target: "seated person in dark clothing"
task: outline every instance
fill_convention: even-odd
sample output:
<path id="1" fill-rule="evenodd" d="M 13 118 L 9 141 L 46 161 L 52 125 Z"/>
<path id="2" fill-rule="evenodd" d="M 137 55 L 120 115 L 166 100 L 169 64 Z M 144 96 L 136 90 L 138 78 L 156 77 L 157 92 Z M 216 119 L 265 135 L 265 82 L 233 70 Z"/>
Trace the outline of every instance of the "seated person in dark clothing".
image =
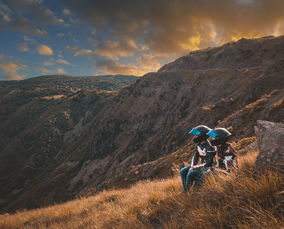
<path id="1" fill-rule="evenodd" d="M 207 135 L 213 140 L 210 140 L 211 145 L 217 147 L 216 158 L 216 165 L 214 170 L 217 171 L 226 173 L 230 173 L 233 169 L 238 168 L 237 158 L 237 154 L 235 150 L 233 148 L 228 142 L 229 139 L 232 134 L 226 129 L 224 128 L 215 128 L 215 129 L 208 132 Z"/>
<path id="2" fill-rule="evenodd" d="M 191 130 L 188 134 L 194 135 L 193 141 L 196 145 L 196 151 L 191 161 L 191 165 L 185 167 L 180 170 L 180 173 L 182 181 L 184 192 L 187 192 L 190 186 L 194 186 L 198 187 L 202 186 L 204 174 L 211 171 L 213 166 L 214 160 L 216 153 L 216 148 L 212 146 L 208 140 L 209 136 L 206 134 L 213 129 L 211 129 L 204 125 L 199 125 Z"/>

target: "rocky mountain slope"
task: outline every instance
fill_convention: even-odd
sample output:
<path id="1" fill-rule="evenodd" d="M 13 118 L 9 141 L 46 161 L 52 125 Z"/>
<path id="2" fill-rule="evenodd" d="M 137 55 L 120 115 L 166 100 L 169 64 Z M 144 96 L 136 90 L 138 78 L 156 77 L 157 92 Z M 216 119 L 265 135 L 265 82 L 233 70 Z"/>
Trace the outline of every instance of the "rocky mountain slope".
<path id="1" fill-rule="evenodd" d="M 258 121 L 256 131 L 258 145 L 260 146 L 260 153 L 256 146 L 246 150 L 246 154 L 238 156 L 239 168 L 228 176 L 221 174 L 207 174 L 203 187 L 196 189 L 192 189 L 186 194 L 181 191 L 181 180 L 178 174 L 168 179 L 158 179 L 140 182 L 128 188 L 105 191 L 85 198 L 81 198 L 61 204 L 28 211 L 21 211 L 14 214 L 0 214 L 0 228 L 10 229 L 27 228 L 25 229 L 64 228 L 74 229 L 81 228 L 87 229 L 100 228 L 139 228 L 143 229 L 170 228 L 247 228 L 272 228 L 283 228 L 284 224 L 283 209 L 283 192 L 284 184 L 282 167 L 277 168 L 259 164 L 257 159 L 264 158 L 268 162 L 272 162 L 276 155 L 267 150 L 279 147 L 279 161 L 283 162 L 283 150 L 281 137 L 284 133 L 283 124 L 262 121 Z M 267 138 L 272 141 L 267 143 Z"/>
<path id="2" fill-rule="evenodd" d="M 50 76 L 42 76 L 20 81 L 0 81 L 0 184 L 0 206 L 11 198 L 18 195 L 22 188 L 28 186 L 33 186 L 33 178 L 41 176 L 47 165 L 54 161 L 57 154 L 68 139 L 72 139 L 74 134 L 79 134 L 89 123 L 120 89 L 136 81 L 138 77 L 128 76 L 110 76 L 88 77 Z"/>
<path id="3" fill-rule="evenodd" d="M 13 210 L 25 207 L 30 208 L 52 203 L 56 201 L 64 201 L 91 189 L 96 191 L 112 187 L 124 186 L 143 178 L 164 177 L 172 174 L 171 167 L 173 163 L 179 164 L 190 156 L 190 143 L 189 138 L 185 133 L 194 126 L 201 123 L 212 127 L 217 126 L 230 127 L 235 135 L 233 140 L 244 138 L 249 139 L 254 136 L 253 127 L 257 119 L 264 119 L 277 122 L 283 122 L 284 112 L 284 56 L 282 51 L 284 47 L 284 37 L 267 37 L 254 40 L 245 39 L 219 47 L 193 52 L 161 68 L 158 72 L 147 74 L 130 86 L 123 89 L 115 96 L 90 120 L 88 125 L 79 132 L 74 128 L 60 147 L 60 151 L 52 150 L 54 160 L 45 160 L 45 166 L 41 166 L 41 171 L 35 173 L 31 179 L 20 178 L 21 184 L 18 180 L 10 182 L 1 190 L 1 198 L 5 200 L 9 196 L 11 201 L 3 202 L 3 210 Z M 8 150 L 5 155 L 13 155 Z M 88 109 L 94 109 L 91 104 Z"/>
<path id="4" fill-rule="evenodd" d="M 95 177 L 85 181 L 86 188 L 95 186 L 98 190 L 106 187 L 110 187 L 115 184 L 121 187 L 130 181 L 125 174 L 131 175 L 132 180 L 136 181 L 144 177 L 150 178 L 158 175 L 162 177 L 172 172 L 168 165 L 170 161 L 178 164 L 187 157 L 182 152 L 188 150 L 189 137 L 185 134 L 190 127 L 203 123 L 209 126 L 220 126 L 231 127 L 235 135 L 234 140 L 254 136 L 253 127 L 257 119 L 265 119 L 278 122 L 283 122 L 284 112 L 283 106 L 284 90 L 284 68 L 278 65 L 284 58 L 282 53 L 277 54 L 284 46 L 284 37 L 275 38 L 269 37 L 255 40 L 243 40 L 211 50 L 212 54 L 216 51 L 221 52 L 220 56 L 216 55 L 211 61 L 218 62 L 220 57 L 227 53 L 228 46 L 235 51 L 230 58 L 234 60 L 234 55 L 239 56 L 247 50 L 252 50 L 255 57 L 269 55 L 265 52 L 272 52 L 270 62 L 264 65 L 261 61 L 259 66 L 254 66 L 240 70 L 238 58 L 236 62 L 236 68 L 228 67 L 225 61 L 222 69 L 209 68 L 195 69 L 189 64 L 180 71 L 170 69 L 166 71 L 164 66 L 160 71 L 146 75 L 130 87 L 123 90 L 103 111 L 100 117 L 107 117 L 107 113 L 113 114 L 111 118 L 95 124 L 98 128 L 94 129 L 89 140 L 93 147 L 90 153 L 96 161 L 82 166 L 80 175 L 81 179 L 93 173 Z M 107 132 L 109 144 L 100 145 L 103 140 L 100 136 Z M 204 50 L 188 54 L 192 56 L 205 55 L 209 50 Z M 104 166 L 107 161 L 110 168 L 103 170 L 99 167 L 101 162 Z M 178 64 L 179 59 L 170 65 Z M 103 182 L 97 178 L 103 176 Z M 250 58 L 254 63 L 254 57 Z M 250 66 L 249 58 L 247 65 Z"/>

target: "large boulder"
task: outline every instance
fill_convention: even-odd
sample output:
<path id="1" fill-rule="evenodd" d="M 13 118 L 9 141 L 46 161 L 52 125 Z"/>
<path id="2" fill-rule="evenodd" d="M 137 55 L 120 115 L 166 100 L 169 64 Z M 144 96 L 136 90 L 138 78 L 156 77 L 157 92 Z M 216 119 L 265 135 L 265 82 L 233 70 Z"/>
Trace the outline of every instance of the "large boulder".
<path id="1" fill-rule="evenodd" d="M 284 124 L 279 123 L 275 123 L 267 121 L 257 120 L 257 126 L 255 126 L 255 131 L 260 152 L 256 159 L 256 163 L 257 167 L 261 168 L 276 169 L 284 173 Z"/>

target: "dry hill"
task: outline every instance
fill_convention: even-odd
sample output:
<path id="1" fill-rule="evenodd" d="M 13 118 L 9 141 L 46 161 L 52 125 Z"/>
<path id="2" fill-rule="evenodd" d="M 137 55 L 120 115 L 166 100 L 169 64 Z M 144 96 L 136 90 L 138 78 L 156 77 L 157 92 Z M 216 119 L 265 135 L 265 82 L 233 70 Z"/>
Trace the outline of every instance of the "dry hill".
<path id="1" fill-rule="evenodd" d="M 79 112 L 83 109 L 83 114 L 87 115 L 89 110 L 96 115 L 88 117 L 88 126 L 81 128 L 80 118 L 74 120 L 72 126 L 67 127 L 68 131 L 61 135 L 61 145 L 57 142 L 58 136 L 54 128 L 57 118 L 48 124 L 49 130 L 48 135 L 54 143 L 50 144 L 46 141 L 35 148 L 39 155 L 52 155 L 52 160 L 44 156 L 43 164 L 38 171 L 28 170 L 29 178 L 24 173 L 18 174 L 12 179 L 6 180 L 18 165 L 15 154 L 31 156 L 24 152 L 36 145 L 33 136 L 24 135 L 17 138 L 16 143 L 0 152 L 1 159 L 5 154 L 15 168 L 7 166 L 1 176 L 4 184 L 0 190 L 3 211 L 11 211 L 23 208 L 32 208 L 67 200 L 90 190 L 94 192 L 104 189 L 115 187 L 123 187 L 141 179 L 169 176 L 173 174 L 172 169 L 173 163 L 179 165 L 190 157 L 189 137 L 185 134 L 189 128 L 201 123 L 213 127 L 219 125 L 232 128 L 235 135 L 234 140 L 245 138 L 248 142 L 254 137 L 253 126 L 258 118 L 278 122 L 283 122 L 284 112 L 284 53 L 284 37 L 267 37 L 253 40 L 243 39 L 215 48 L 192 52 L 161 68 L 158 72 L 146 74 L 130 86 L 122 89 L 98 110 L 96 102 L 92 102 L 86 98 L 85 104 L 80 94 L 73 100 L 76 105 L 74 112 Z M 19 148 L 18 142 L 22 142 L 23 147 Z M 91 99 L 96 93 L 90 93 Z M 49 109 L 49 105 L 40 109 Z M 58 119 L 65 117 L 62 113 Z M 52 115 L 55 110 L 48 113 Z M 22 110 L 25 114 L 29 111 Z"/>

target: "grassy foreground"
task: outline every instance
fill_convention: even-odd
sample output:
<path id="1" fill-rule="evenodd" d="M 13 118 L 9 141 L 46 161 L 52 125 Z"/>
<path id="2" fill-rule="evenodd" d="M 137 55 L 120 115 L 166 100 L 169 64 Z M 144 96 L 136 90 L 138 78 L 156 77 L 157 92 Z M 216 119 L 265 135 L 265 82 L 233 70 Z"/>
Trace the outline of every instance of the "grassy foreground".
<path id="1" fill-rule="evenodd" d="M 69 228 L 73 229 L 104 228 L 169 228 L 280 228 L 284 227 L 283 205 L 284 187 L 283 176 L 274 172 L 257 171 L 253 166 L 256 153 L 251 153 L 240 158 L 241 167 L 238 173 L 231 176 L 209 176 L 203 188 L 196 190 L 192 190 L 187 195 L 181 192 L 180 177 L 163 180 L 141 182 L 128 189 L 106 191 L 93 196 L 72 201 L 59 205 L 28 211 L 22 211 L 12 215 L 0 215 L 0 229 L 29 228 L 35 228 L 40 229 L 45 228 L 64 229 Z"/>

